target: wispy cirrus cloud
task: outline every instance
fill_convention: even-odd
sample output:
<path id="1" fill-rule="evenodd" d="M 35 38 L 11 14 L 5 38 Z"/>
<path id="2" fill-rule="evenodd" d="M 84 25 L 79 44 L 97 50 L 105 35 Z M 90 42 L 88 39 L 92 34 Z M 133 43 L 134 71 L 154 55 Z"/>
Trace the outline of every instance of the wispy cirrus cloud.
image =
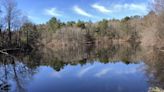
<path id="1" fill-rule="evenodd" d="M 147 11 L 147 5 L 146 4 L 142 4 L 141 2 L 141 4 L 137 4 L 133 3 L 129 4 L 125 3 L 126 4 L 114 4 L 112 7 L 114 12 L 115 11 L 123 11 L 124 10 L 129 11 L 130 10 L 143 12 Z"/>
<path id="2" fill-rule="evenodd" d="M 106 7 L 102 5 L 101 4 L 96 2 L 97 3 L 94 3 L 90 5 L 92 8 L 97 10 L 97 12 L 100 12 L 104 14 L 108 14 L 108 15 L 118 17 L 118 15 L 120 19 L 121 18 L 125 16 L 129 16 L 132 15 L 130 16 L 137 15 L 144 15 L 148 13 L 149 12 L 148 5 L 147 3 L 122 3 L 124 2 L 120 3 L 117 3 L 109 4 L 108 7 Z"/>
<path id="3" fill-rule="evenodd" d="M 50 9 L 45 9 L 44 13 L 47 15 L 52 16 L 59 17 L 63 15 L 61 11 L 57 10 L 57 8 L 48 8 Z"/>
<path id="4" fill-rule="evenodd" d="M 108 9 L 104 6 L 100 5 L 97 3 L 94 4 L 90 6 L 100 12 L 104 13 L 108 13 L 112 12 L 112 11 Z"/>
<path id="5" fill-rule="evenodd" d="M 87 12 L 78 6 L 77 5 L 73 7 L 73 9 L 77 14 L 88 17 L 93 17 L 93 15 Z"/>

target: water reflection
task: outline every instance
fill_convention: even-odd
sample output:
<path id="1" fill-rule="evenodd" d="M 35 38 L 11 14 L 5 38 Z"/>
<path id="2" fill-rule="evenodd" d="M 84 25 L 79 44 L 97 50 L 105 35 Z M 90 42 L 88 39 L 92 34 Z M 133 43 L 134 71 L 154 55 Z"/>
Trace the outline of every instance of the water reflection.
<path id="1" fill-rule="evenodd" d="M 157 50 L 154 51 L 148 55 L 152 57 L 148 58 L 147 57 L 147 62 L 145 62 L 147 65 L 147 70 L 146 68 L 147 74 L 150 80 L 149 81 L 152 87 L 153 86 L 158 87 L 164 89 L 164 66 L 163 68 L 164 62 L 164 53 L 159 51 L 155 51 Z"/>
<path id="2" fill-rule="evenodd" d="M 29 81 L 33 75 L 34 74 L 36 70 L 34 69 L 28 68 L 25 63 L 21 62 L 17 62 L 17 60 L 14 56 L 6 55 L 8 56 L 4 55 L 0 55 L 0 73 L 1 71 L 0 76 L 0 90 L 4 92 L 9 92 L 9 89 L 12 92 L 22 92 L 26 91 L 26 86 L 25 88 L 27 81 L 28 83 L 28 79 Z"/>
<path id="3" fill-rule="evenodd" d="M 146 77 L 145 78 L 144 73 L 138 68 L 142 67 L 142 64 L 136 64 L 138 65 L 133 64 L 131 65 L 127 65 L 123 63 L 120 62 L 115 64 L 104 64 L 100 63 L 96 62 L 98 63 L 94 63 L 94 67 L 92 64 L 86 64 L 86 65 L 82 67 L 79 65 L 73 67 L 68 65 L 64 69 L 59 72 L 53 70 L 51 67 L 41 67 L 41 69 L 45 69 L 46 68 L 47 71 L 45 73 L 44 71 L 40 72 L 35 76 L 36 80 L 34 82 L 33 80 L 30 86 L 29 85 L 30 92 L 69 92 L 67 91 L 74 92 L 100 92 L 111 92 L 109 91 L 115 92 L 139 92 L 146 91 L 147 89 Z M 42 76 L 43 76 L 44 74 L 44 78 L 39 77 Z M 138 85 L 137 87 L 135 86 Z"/>
<path id="4" fill-rule="evenodd" d="M 155 50 L 151 53 L 147 53 L 137 44 L 106 44 L 102 45 L 101 44 L 97 45 L 84 45 L 76 47 L 68 47 L 52 49 L 43 48 L 35 50 L 29 54 L 27 53 L 19 53 L 7 55 L 0 54 L 0 91 L 7 92 L 69 92 L 67 91 L 74 92 L 93 92 L 91 91 L 98 92 L 147 92 L 150 87 L 157 87 L 164 88 L 164 68 L 162 67 L 164 58 L 164 54 Z"/>

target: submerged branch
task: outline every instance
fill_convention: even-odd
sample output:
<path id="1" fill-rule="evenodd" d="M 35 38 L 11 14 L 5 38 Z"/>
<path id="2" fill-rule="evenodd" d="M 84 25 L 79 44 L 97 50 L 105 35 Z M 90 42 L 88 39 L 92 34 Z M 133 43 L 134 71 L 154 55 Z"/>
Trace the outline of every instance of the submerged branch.
<path id="1" fill-rule="evenodd" d="M 0 53 L 3 54 L 8 55 L 8 53 L 3 51 L 4 50 L 0 50 Z"/>
<path id="2" fill-rule="evenodd" d="M 21 50 L 18 48 L 14 48 L 12 49 L 4 49 L 0 50 L 1 55 L 2 54 L 9 55 L 8 51 Z"/>

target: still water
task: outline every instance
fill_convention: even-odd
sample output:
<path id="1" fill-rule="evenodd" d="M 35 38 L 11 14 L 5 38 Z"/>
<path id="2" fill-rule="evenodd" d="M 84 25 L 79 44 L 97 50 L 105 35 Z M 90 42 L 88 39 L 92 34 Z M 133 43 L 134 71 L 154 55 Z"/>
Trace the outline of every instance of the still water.
<path id="1" fill-rule="evenodd" d="M 93 64 L 87 64 L 83 66 L 78 65 L 76 66 L 71 66 L 69 65 L 65 67 L 62 71 L 58 72 L 49 67 L 42 66 L 38 68 L 40 72 L 33 76 L 34 80 L 27 86 L 29 92 L 77 92 L 144 92 L 148 90 L 148 86 L 147 79 L 143 71 L 142 73 L 142 68 L 144 65 L 143 63 L 137 64 L 133 64 L 127 65 L 121 62 L 115 63 L 116 64 L 111 63 L 107 64 L 103 64 L 96 62 Z"/>
<path id="2" fill-rule="evenodd" d="M 34 51 L 28 55 L 20 53 L 18 54 L 4 55 L 0 55 L 1 62 L 0 65 L 0 92 L 60 92 L 148 92 L 150 87 L 157 87 L 164 88 L 164 69 L 163 67 L 164 61 L 163 53 L 154 52 L 146 58 L 140 58 L 147 54 L 140 49 L 142 48 L 135 48 L 119 46 L 115 46 L 113 47 L 107 47 L 99 48 L 95 47 L 95 49 L 88 50 L 83 49 L 79 51 L 79 50 L 68 48 L 70 49 L 61 49 L 53 51 L 49 51 L 47 52 L 39 50 Z"/>

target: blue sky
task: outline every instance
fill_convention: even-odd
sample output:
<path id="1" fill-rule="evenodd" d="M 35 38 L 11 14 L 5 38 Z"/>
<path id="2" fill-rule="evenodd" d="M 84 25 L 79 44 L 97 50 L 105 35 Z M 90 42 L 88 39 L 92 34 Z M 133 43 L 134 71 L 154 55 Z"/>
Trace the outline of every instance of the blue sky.
<path id="1" fill-rule="evenodd" d="M 88 21 L 90 20 L 95 22 L 103 19 L 114 19 L 112 18 L 120 19 L 126 16 L 140 15 L 142 16 L 147 14 L 149 10 L 148 7 L 149 4 L 151 0 L 16 0 L 18 4 L 18 8 L 23 12 L 23 14 L 27 15 L 29 19 L 35 23 L 44 23 L 54 16 L 61 20 L 62 21 L 66 22 L 67 21 L 75 21 L 79 20 Z"/>

